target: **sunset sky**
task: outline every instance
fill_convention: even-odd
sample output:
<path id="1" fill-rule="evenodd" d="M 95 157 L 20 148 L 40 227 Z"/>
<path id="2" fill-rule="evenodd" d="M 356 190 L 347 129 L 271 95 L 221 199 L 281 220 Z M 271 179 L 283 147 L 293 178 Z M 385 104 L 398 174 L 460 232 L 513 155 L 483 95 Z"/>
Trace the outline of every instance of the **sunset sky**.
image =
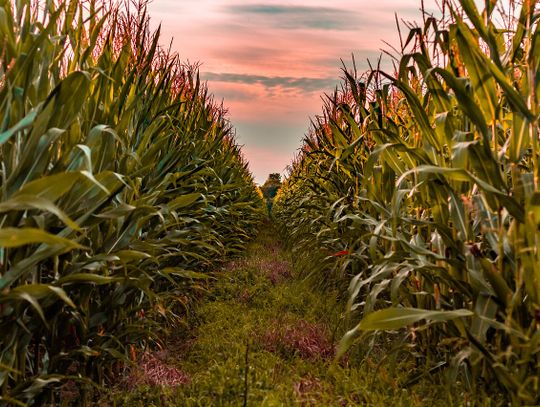
<path id="1" fill-rule="evenodd" d="M 223 100 L 237 133 L 237 140 L 241 145 L 257 182 L 262 183 L 270 172 L 283 172 L 295 154 L 309 125 L 309 119 L 321 111 L 321 95 L 332 92 L 339 80 L 341 63 L 340 58 L 349 64 L 353 52 L 360 72 L 368 68 L 367 59 L 376 62 L 382 48 L 388 49 L 383 40 L 395 45 L 399 42 L 395 24 L 394 11 L 401 20 L 421 22 L 420 0 L 336 0 L 332 2 L 319 0 L 155 0 L 149 5 L 153 25 L 162 24 L 162 44 L 167 46 L 173 37 L 173 47 L 185 61 L 201 63 L 201 75 L 218 101 Z M 437 12 L 436 0 L 424 0 L 428 11 Z"/>

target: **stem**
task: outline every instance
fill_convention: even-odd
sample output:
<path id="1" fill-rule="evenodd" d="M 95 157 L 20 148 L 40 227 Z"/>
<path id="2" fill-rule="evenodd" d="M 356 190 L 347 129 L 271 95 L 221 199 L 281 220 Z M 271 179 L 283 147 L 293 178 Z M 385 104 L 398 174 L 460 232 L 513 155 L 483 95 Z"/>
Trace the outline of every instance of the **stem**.
<path id="1" fill-rule="evenodd" d="M 536 73 L 533 64 L 531 64 L 531 54 L 533 51 L 531 45 L 531 19 L 527 17 L 527 25 L 526 29 L 528 34 L 524 45 L 527 57 L 526 63 L 528 83 L 528 90 L 527 107 L 535 116 L 537 110 L 535 107 Z M 534 129 L 535 123 L 529 123 L 529 133 L 532 149 L 532 157 L 534 186 L 534 190 L 538 192 L 538 141 L 535 135 Z M 527 5 L 523 5 L 525 8 Z"/>

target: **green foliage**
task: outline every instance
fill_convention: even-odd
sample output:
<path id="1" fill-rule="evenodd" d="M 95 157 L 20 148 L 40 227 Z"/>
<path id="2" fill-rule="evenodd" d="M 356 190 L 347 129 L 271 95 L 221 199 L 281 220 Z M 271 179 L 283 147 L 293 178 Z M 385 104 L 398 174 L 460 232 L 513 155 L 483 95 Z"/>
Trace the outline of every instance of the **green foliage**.
<path id="1" fill-rule="evenodd" d="M 135 11 L 98 1 L 0 1 L 0 227 L 0 399 L 10 403 L 55 402 L 55 389 L 69 377 L 81 383 L 104 384 L 127 361 L 131 351 L 160 340 L 169 326 L 181 318 L 205 276 L 203 272 L 242 250 L 262 216 L 262 204 L 251 176 L 232 137 L 229 123 L 199 80 L 196 67 L 183 65 L 177 56 L 158 47 L 159 31 L 151 32 L 143 2 Z"/>
<path id="2" fill-rule="evenodd" d="M 409 327 L 401 332 L 403 343 L 422 356 L 434 369 L 445 374 L 449 383 L 462 379 L 473 387 L 478 383 L 497 383 L 512 404 L 538 404 L 540 391 L 540 269 L 538 195 L 538 114 L 540 82 L 537 73 L 540 65 L 538 11 L 536 2 L 512 3 L 510 16 L 494 16 L 497 2 L 486 2 L 486 9 L 480 12 L 472 1 L 461 0 L 459 9 L 445 1 L 445 8 L 450 14 L 439 20 L 425 15 L 423 26 L 412 29 L 402 45 L 394 76 L 374 69 L 359 78 L 355 70 L 345 70 L 342 88 L 326 101 L 323 114 L 316 121 L 275 203 L 274 214 L 301 264 L 324 287 L 348 287 L 348 312 L 354 327 L 343 339 L 343 351 L 377 331 Z M 505 29 L 496 25 L 499 20 L 505 22 Z"/>
<path id="3" fill-rule="evenodd" d="M 265 182 L 260 188 L 262 192 L 263 196 L 266 201 L 269 215 L 272 213 L 272 208 L 274 200 L 282 184 L 281 179 L 281 174 L 277 173 L 270 173 L 268 178 Z"/>

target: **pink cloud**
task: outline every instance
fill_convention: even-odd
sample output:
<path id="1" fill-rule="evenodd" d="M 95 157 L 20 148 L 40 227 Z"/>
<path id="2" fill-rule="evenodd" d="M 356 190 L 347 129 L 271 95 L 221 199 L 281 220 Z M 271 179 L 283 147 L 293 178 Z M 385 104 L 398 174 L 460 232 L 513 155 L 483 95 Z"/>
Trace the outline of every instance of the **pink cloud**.
<path id="1" fill-rule="evenodd" d="M 305 93 L 297 89 L 285 89 L 281 87 L 269 88 L 260 84 L 247 84 L 216 81 L 209 81 L 209 89 L 219 98 L 224 98 L 224 102 L 233 122 L 262 120 L 271 122 L 278 121 L 293 123 L 304 122 L 307 129 L 309 115 L 319 113 L 321 103 L 318 91 L 310 92 L 310 97 L 306 97 Z"/>

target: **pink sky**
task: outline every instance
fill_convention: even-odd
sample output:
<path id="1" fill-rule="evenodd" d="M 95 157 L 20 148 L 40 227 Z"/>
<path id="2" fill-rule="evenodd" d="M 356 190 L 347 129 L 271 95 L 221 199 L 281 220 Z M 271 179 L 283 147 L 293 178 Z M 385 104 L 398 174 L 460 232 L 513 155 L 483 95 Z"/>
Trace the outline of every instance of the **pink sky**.
<path id="1" fill-rule="evenodd" d="M 153 25 L 162 24 L 162 44 L 166 45 L 174 37 L 173 47 L 185 61 L 201 63 L 201 78 L 208 81 L 209 88 L 218 100 L 223 100 L 230 113 L 230 119 L 237 131 L 237 140 L 244 148 L 244 153 L 257 182 L 262 184 L 270 172 L 283 172 L 300 146 L 301 140 L 309 125 L 309 119 L 321 111 L 321 94 L 330 93 L 339 80 L 341 63 L 340 58 L 349 63 L 354 52 L 359 70 L 367 70 L 367 59 L 375 61 L 384 45 L 382 39 L 395 45 L 398 40 L 394 17 L 394 12 L 407 21 L 421 21 L 420 0 L 382 0 L 378 1 L 348 0 L 325 1 L 263 0 L 155 0 L 149 5 Z M 424 0 L 428 10 L 438 10 L 434 0 Z"/>

